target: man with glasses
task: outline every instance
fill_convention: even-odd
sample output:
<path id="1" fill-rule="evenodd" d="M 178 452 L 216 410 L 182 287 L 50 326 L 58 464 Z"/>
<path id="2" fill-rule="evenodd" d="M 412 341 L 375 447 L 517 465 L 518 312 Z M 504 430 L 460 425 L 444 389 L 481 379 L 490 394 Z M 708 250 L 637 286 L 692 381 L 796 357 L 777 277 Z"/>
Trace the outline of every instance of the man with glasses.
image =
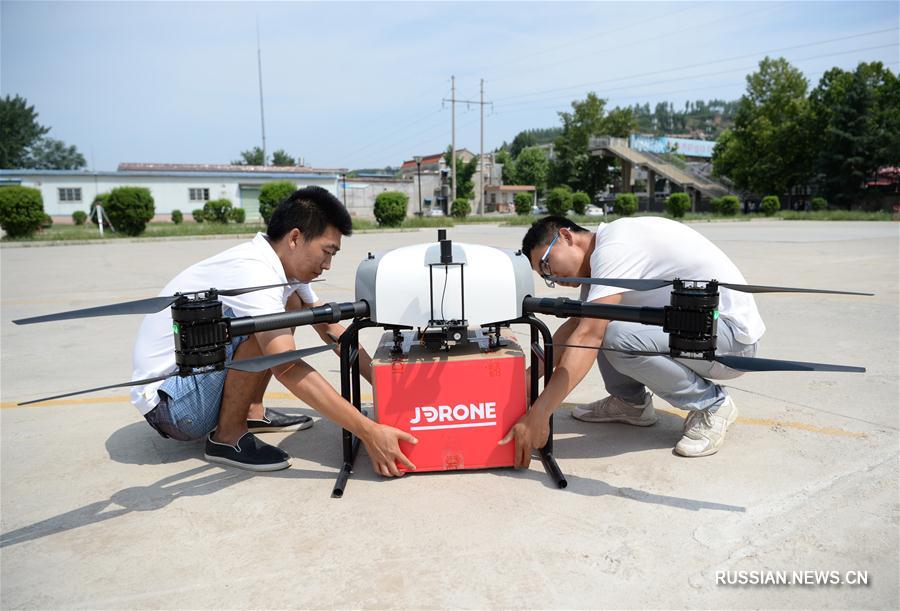
<path id="1" fill-rule="evenodd" d="M 668 335 L 661 327 L 618 321 L 572 317 L 554 333 L 554 344 L 580 345 L 588 348 L 561 347 L 554 350 L 554 374 L 527 414 L 507 433 L 500 443 L 516 442 L 516 466 L 528 467 L 532 451 L 545 445 L 549 432 L 549 417 L 583 378 L 596 360 L 610 396 L 572 410 L 575 419 L 593 423 L 621 422 L 637 426 L 651 426 L 657 421 L 652 402 L 652 393 L 687 413 L 682 436 L 675 446 L 675 453 L 689 458 L 715 454 L 722 445 L 727 427 L 737 419 L 738 409 L 724 388 L 710 379 L 730 379 L 742 374 L 716 362 L 632 355 L 614 351 L 668 352 Z M 581 277 L 631 279 L 682 279 L 745 283 L 745 278 L 731 260 L 709 240 L 686 225 L 660 217 L 625 218 L 601 224 L 594 233 L 561 216 L 549 216 L 534 222 L 523 239 L 522 250 L 550 289 L 556 287 L 553 277 Z M 752 295 L 721 288 L 716 354 L 755 356 L 758 342 L 765 330 Z M 671 287 L 648 291 L 634 291 L 616 287 L 559 283 L 565 286 L 580 287 L 582 301 L 662 308 L 670 303 Z"/>

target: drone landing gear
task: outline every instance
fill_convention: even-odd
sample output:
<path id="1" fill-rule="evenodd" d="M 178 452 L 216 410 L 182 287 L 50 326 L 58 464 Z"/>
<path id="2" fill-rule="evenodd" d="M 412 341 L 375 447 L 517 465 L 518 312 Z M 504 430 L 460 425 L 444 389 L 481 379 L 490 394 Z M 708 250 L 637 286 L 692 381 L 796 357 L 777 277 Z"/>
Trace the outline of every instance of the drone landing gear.
<path id="1" fill-rule="evenodd" d="M 367 319 L 355 319 L 347 328 L 340 338 L 341 390 L 342 396 L 358 410 L 362 412 L 360 388 L 359 351 L 358 340 L 359 331 L 364 328 L 382 326 Z M 531 376 L 529 382 L 531 402 L 539 395 L 539 362 L 543 362 L 545 367 L 544 384 L 548 383 L 552 375 L 553 359 L 552 335 L 545 324 L 532 315 L 528 314 L 518 319 L 509 321 L 509 324 L 528 324 L 531 329 L 530 363 L 531 367 Z M 342 430 L 342 447 L 343 461 L 332 492 L 332 498 L 341 498 L 348 482 L 360 445 L 360 440 L 347 430 Z M 549 426 L 550 433 L 546 445 L 539 450 L 540 459 L 547 473 L 557 487 L 561 489 L 567 487 L 567 481 L 561 471 L 553 455 L 553 420 L 551 415 Z"/>

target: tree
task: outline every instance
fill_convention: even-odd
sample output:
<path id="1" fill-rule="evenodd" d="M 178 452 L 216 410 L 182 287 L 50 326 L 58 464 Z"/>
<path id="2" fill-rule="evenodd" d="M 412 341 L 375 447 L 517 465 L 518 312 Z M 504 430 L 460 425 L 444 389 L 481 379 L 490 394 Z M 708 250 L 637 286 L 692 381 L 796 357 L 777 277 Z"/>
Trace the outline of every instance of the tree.
<path id="1" fill-rule="evenodd" d="M 546 187 L 546 183 L 549 169 L 549 162 L 543 150 L 536 146 L 523 149 L 516 161 L 516 180 L 513 184 L 531 185 L 535 186 L 539 195 L 543 193 Z"/>
<path id="2" fill-rule="evenodd" d="M 814 173 L 822 191 L 832 203 L 849 209 L 866 198 L 865 182 L 879 167 L 900 165 L 900 81 L 890 70 L 886 70 L 880 62 L 859 64 L 854 72 L 834 68 L 825 73 L 817 86 L 810 94 L 810 109 L 809 130 L 815 140 L 812 150 L 817 151 L 813 164 Z"/>
<path id="3" fill-rule="evenodd" d="M 86 160 L 74 145 L 70 146 L 59 140 L 41 137 L 35 141 L 29 149 L 22 167 L 33 169 L 76 170 L 86 166 Z"/>
<path id="4" fill-rule="evenodd" d="M 526 148 L 538 144 L 537 138 L 533 132 L 529 131 L 522 131 L 515 136 L 509 148 L 509 151 L 513 158 L 518 158 L 519 154 Z"/>
<path id="5" fill-rule="evenodd" d="M 456 181 L 456 185 L 457 197 L 471 199 L 474 194 L 474 186 L 473 177 L 478 165 L 478 157 L 476 156 L 467 162 L 463 161 L 461 157 L 457 155 L 456 162 L 456 170 L 457 174 Z M 451 167 L 452 158 L 451 148 L 449 145 L 444 156 L 444 160 L 448 167 Z"/>
<path id="6" fill-rule="evenodd" d="M 259 147 L 253 147 L 252 149 L 241 152 L 241 159 L 232 161 L 232 165 L 249 166 L 262 166 L 266 165 L 264 155 L 262 149 Z"/>
<path id="7" fill-rule="evenodd" d="M 495 156 L 495 162 L 502 165 L 502 172 L 501 176 L 503 184 L 512 185 L 517 184 L 517 175 L 515 162 L 511 154 L 506 149 L 500 149 Z"/>
<path id="8" fill-rule="evenodd" d="M 522 216 L 530 214 L 532 210 L 533 199 L 531 195 L 523 192 L 520 192 L 515 194 L 514 200 L 515 210 L 517 215 L 522 215 Z"/>
<path id="9" fill-rule="evenodd" d="M 379 225 L 388 227 L 401 225 L 406 215 L 407 209 L 408 197 L 405 193 L 394 191 L 386 191 L 379 194 L 376 198 L 374 206 L 374 215 Z"/>
<path id="10" fill-rule="evenodd" d="M 12 238 L 21 237 L 30 237 L 41 227 L 45 216 L 41 193 L 38 189 L 11 185 L 0 187 L 0 226 L 6 232 L 7 236 Z"/>
<path id="11" fill-rule="evenodd" d="M 262 185 L 258 199 L 259 203 L 259 212 L 265 224 L 267 224 L 278 205 L 297 190 L 297 186 L 293 183 L 289 181 L 274 181 Z"/>
<path id="12" fill-rule="evenodd" d="M 282 149 L 280 149 L 273 152 L 272 157 L 272 166 L 296 166 L 297 164 L 296 160 Z"/>
<path id="13" fill-rule="evenodd" d="M 155 213 L 154 201 L 149 188 L 141 187 L 118 187 L 111 190 L 105 203 L 104 208 L 109 217 L 110 222 L 116 230 L 130 236 L 137 236 L 145 230 L 147 224 L 153 217 Z"/>
<path id="14" fill-rule="evenodd" d="M 553 188 L 546 199 L 546 204 L 548 212 L 552 215 L 564 216 L 568 211 L 572 209 L 572 191 L 565 186 Z"/>
<path id="15" fill-rule="evenodd" d="M 36 113 L 33 106 L 28 106 L 26 100 L 18 95 L 12 98 L 8 95 L 0 101 L 0 168 L 21 168 L 26 161 L 29 147 L 33 145 L 36 140 L 46 134 L 50 128 L 40 125 L 37 121 L 38 113 Z"/>
<path id="16" fill-rule="evenodd" d="M 807 82 L 803 74 L 782 58 L 773 59 L 767 57 L 760 62 L 759 70 L 747 77 L 747 92 L 741 98 L 735 119 L 734 128 L 720 137 L 713 154 L 714 173 L 730 178 L 738 189 L 746 189 L 759 193 L 767 192 L 784 194 L 789 192 L 792 186 L 805 183 L 811 173 L 808 132 L 805 128 L 808 119 L 806 94 Z"/>

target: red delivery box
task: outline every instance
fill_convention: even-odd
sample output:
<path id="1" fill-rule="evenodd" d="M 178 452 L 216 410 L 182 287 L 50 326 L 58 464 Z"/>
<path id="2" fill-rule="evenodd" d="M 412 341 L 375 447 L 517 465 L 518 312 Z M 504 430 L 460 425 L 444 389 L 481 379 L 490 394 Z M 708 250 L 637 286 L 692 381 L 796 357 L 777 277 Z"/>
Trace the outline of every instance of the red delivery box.
<path id="1" fill-rule="evenodd" d="M 454 347 L 449 351 L 434 350 L 415 344 L 403 355 L 391 354 L 392 334 L 386 333 L 373 359 L 374 409 L 376 421 L 412 433 L 420 442 L 415 445 L 400 441 L 400 447 L 420 472 L 514 466 L 514 443 L 499 446 L 498 442 L 524 413 L 526 408 L 524 354 L 516 343 L 504 336 L 504 347 L 483 353 L 476 342 Z"/>

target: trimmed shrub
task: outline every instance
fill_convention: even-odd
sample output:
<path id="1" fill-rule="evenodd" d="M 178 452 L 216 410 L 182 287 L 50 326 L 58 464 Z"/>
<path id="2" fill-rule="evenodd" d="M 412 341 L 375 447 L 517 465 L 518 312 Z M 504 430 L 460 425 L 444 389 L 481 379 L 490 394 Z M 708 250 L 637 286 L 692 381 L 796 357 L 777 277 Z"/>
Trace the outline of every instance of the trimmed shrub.
<path id="1" fill-rule="evenodd" d="M 715 214 L 722 214 L 723 198 L 721 197 L 715 197 L 710 200 L 710 205 L 711 211 Z"/>
<path id="2" fill-rule="evenodd" d="M 110 222 L 117 231 L 130 236 L 137 236 L 145 230 L 147 224 L 153 217 L 155 213 L 154 201 L 149 189 L 144 187 L 118 187 L 111 190 L 104 208 L 109 218 Z"/>
<path id="3" fill-rule="evenodd" d="M 205 219 L 204 214 L 204 209 L 195 209 L 192 211 L 192 215 L 194 222 L 199 223 L 203 223 Z"/>
<path id="4" fill-rule="evenodd" d="M 467 198 L 458 198 L 451 204 L 451 216 L 462 218 L 466 217 L 471 211 L 471 206 Z"/>
<path id="5" fill-rule="evenodd" d="M 86 212 L 80 210 L 73 212 L 72 217 L 73 221 L 76 226 L 83 226 L 87 220 L 88 216 Z"/>
<path id="6" fill-rule="evenodd" d="M 666 200 L 666 210 L 669 215 L 675 218 L 679 218 L 684 217 L 685 213 L 691 210 L 691 203 L 690 198 L 687 193 L 679 192 L 670 194 Z"/>
<path id="7" fill-rule="evenodd" d="M 572 194 L 572 208 L 576 215 L 584 215 L 587 207 L 591 202 L 591 198 L 587 193 L 581 192 L 576 192 Z"/>
<path id="8" fill-rule="evenodd" d="M 636 195 L 632 193 L 620 193 L 616 195 L 613 208 L 614 213 L 621 216 L 630 216 L 638 211 L 638 200 Z"/>
<path id="9" fill-rule="evenodd" d="M 406 211 L 408 199 L 407 195 L 401 192 L 393 191 L 386 191 L 379 194 L 376 198 L 374 206 L 374 213 L 377 223 L 381 226 L 391 227 L 400 225 L 406 217 Z"/>
<path id="10" fill-rule="evenodd" d="M 765 216 L 772 216 L 777 213 L 781 208 L 779 197 L 774 195 L 764 196 L 760 205 L 761 210 Z"/>
<path id="11" fill-rule="evenodd" d="M 97 218 L 97 214 L 96 207 L 99 205 L 106 209 L 109 196 L 109 193 L 102 193 L 95 196 L 89 211 L 89 218 L 94 225 L 99 225 L 99 221 Z M 102 219 L 104 229 L 110 228 L 110 224 L 108 220 L 108 212 L 107 216 Z"/>
<path id="12" fill-rule="evenodd" d="M 531 213 L 533 201 L 533 197 L 527 193 L 522 192 L 515 194 L 514 201 L 516 214 L 524 216 Z"/>
<path id="13" fill-rule="evenodd" d="M 822 197 L 813 197 L 810 203 L 810 209 L 813 211 L 817 211 L 826 210 L 828 206 L 828 203 L 826 199 Z"/>
<path id="14" fill-rule="evenodd" d="M 54 223 L 53 219 L 50 215 L 45 213 L 41 224 L 41 229 L 46 229 L 52 227 L 53 223 Z"/>
<path id="15" fill-rule="evenodd" d="M 211 223 L 227 224 L 229 219 L 232 208 L 232 203 L 227 199 L 208 200 L 204 205 L 203 212 L 204 218 Z"/>
<path id="16" fill-rule="evenodd" d="M 276 181 L 264 184 L 261 188 L 259 199 L 259 212 L 265 224 L 267 225 L 277 205 L 292 194 L 297 190 L 297 186 L 293 183 L 289 181 Z"/>
<path id="17" fill-rule="evenodd" d="M 34 234 L 41 226 L 44 221 L 44 214 L 41 192 L 37 189 L 18 186 L 5 186 L 0 188 L 0 226 L 6 233 L 8 237 L 28 237 Z"/>
<path id="18" fill-rule="evenodd" d="M 230 215 L 231 220 L 238 224 L 244 224 L 246 217 L 246 210 L 242 208 L 232 208 Z"/>
<path id="19" fill-rule="evenodd" d="M 740 210 L 741 205 L 738 197 L 734 195 L 729 195 L 721 198 L 721 204 L 720 213 L 724 216 L 735 216 Z"/>
<path id="20" fill-rule="evenodd" d="M 181 224 L 183 221 L 183 213 L 178 209 L 174 209 L 171 214 L 171 219 L 174 224 Z"/>
<path id="21" fill-rule="evenodd" d="M 572 209 L 572 194 L 571 190 L 565 187 L 558 187 L 551 190 L 546 199 L 546 206 L 549 214 L 556 215 L 565 216 L 568 211 Z"/>

